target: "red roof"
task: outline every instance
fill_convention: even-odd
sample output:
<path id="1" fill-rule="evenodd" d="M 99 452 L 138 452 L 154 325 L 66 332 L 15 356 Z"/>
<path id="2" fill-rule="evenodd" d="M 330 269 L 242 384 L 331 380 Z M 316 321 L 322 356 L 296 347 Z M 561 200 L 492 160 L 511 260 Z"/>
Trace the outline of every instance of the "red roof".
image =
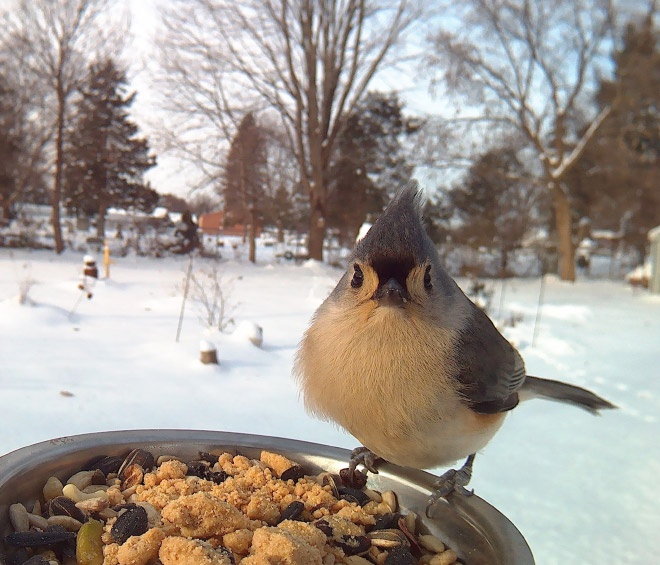
<path id="1" fill-rule="evenodd" d="M 210 235 L 243 236 L 246 232 L 247 228 L 242 224 L 235 224 L 231 226 L 223 227 L 224 219 L 225 215 L 224 211 L 219 211 L 201 215 L 199 219 L 199 227 L 204 234 Z M 258 237 L 261 231 L 261 227 L 257 225 L 256 234 Z"/>

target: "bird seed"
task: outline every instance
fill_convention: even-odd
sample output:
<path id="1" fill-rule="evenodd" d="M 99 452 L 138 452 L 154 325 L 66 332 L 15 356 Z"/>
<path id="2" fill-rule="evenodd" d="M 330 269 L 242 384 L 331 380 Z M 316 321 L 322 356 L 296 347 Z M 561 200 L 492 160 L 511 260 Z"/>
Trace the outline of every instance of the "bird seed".
<path id="1" fill-rule="evenodd" d="M 301 465 L 281 455 L 263 450 L 259 461 L 239 455 L 202 453 L 199 459 L 186 463 L 173 456 L 158 457 L 138 448 L 124 457 L 96 457 L 66 481 L 64 487 L 58 478 L 49 478 L 37 503 L 11 505 L 11 521 L 15 531 L 1 540 L 7 551 L 7 563 L 18 565 L 41 563 L 56 565 L 257 565 L 272 563 L 291 565 L 385 564 L 402 565 L 427 563 L 458 564 L 457 555 L 435 536 L 417 534 L 414 513 L 401 513 L 395 492 L 378 492 L 345 484 L 339 474 L 306 475 Z"/>

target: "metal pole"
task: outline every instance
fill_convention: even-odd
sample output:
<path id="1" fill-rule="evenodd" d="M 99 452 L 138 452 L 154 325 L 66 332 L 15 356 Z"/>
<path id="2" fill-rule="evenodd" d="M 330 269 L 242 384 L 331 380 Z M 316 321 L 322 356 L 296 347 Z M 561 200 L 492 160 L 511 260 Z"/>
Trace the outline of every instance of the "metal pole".
<path id="1" fill-rule="evenodd" d="M 504 278 L 501 278 L 501 286 L 499 306 L 497 317 L 497 318 L 501 323 L 502 321 L 502 313 L 504 301 L 505 292 L 506 288 L 506 278 L 502 277 Z"/>
<path id="2" fill-rule="evenodd" d="M 193 254 L 191 253 L 190 255 L 185 284 L 184 285 L 184 290 L 182 302 L 178 324 L 175 342 L 179 341 L 186 301 L 189 288 L 189 284 L 191 276 L 193 260 Z"/>
<path id="3" fill-rule="evenodd" d="M 545 280 L 545 272 L 543 272 L 541 278 L 541 282 L 538 301 L 537 306 L 536 316 L 533 330 L 532 347 L 534 347 L 536 343 L 536 339 L 538 334 L 541 317 L 541 312 L 543 301 L 544 296 Z"/>
<path id="4" fill-rule="evenodd" d="M 82 298 L 85 293 L 84 290 L 81 290 L 79 295 L 70 312 L 69 313 L 68 318 L 72 320 L 74 313 L 78 306 Z"/>

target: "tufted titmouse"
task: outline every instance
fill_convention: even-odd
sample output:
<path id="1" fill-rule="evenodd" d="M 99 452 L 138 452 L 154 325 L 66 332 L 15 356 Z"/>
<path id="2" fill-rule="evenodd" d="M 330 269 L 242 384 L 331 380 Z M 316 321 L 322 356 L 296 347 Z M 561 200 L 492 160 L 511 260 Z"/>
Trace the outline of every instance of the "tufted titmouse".
<path id="1" fill-rule="evenodd" d="M 297 352 L 294 373 L 301 386 L 307 410 L 315 416 L 337 422 L 366 446 L 354 451 L 350 469 L 362 462 L 371 471 L 376 458 L 418 469 L 444 466 L 468 456 L 466 463 L 459 471 L 450 470 L 439 479 L 437 497 L 455 490 L 466 493 L 465 486 L 470 478 L 474 454 L 485 446 L 502 424 L 506 413 L 526 398 L 537 397 L 569 403 L 597 414 L 600 409 L 616 407 L 588 390 L 564 383 L 526 375 L 523 359 L 515 348 L 502 336 L 487 316 L 462 291 L 442 267 L 436 248 L 423 228 L 421 194 L 414 180 L 401 190 L 353 251 L 348 269 L 330 295 L 317 310 Z"/>

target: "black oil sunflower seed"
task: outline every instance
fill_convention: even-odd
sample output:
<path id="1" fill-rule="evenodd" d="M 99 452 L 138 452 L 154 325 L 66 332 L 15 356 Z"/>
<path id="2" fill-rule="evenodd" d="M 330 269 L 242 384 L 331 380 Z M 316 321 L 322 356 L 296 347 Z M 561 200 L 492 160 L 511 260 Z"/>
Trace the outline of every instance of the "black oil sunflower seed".
<path id="1" fill-rule="evenodd" d="M 123 461 L 122 457 L 114 456 L 103 456 L 92 459 L 88 462 L 83 470 L 95 470 L 97 469 L 104 473 L 106 476 L 111 473 L 117 473 Z"/>
<path id="2" fill-rule="evenodd" d="M 11 546 L 27 547 L 42 546 L 48 546 L 67 541 L 76 537 L 76 532 L 63 531 L 59 529 L 55 531 L 35 532 L 16 532 L 8 534 L 4 539 L 5 544 Z"/>
<path id="3" fill-rule="evenodd" d="M 128 509 L 118 517 L 111 529 L 111 536 L 116 543 L 123 544 L 130 536 L 139 536 L 146 532 L 148 528 L 148 518 L 146 510 L 138 505 Z"/>
<path id="4" fill-rule="evenodd" d="M 323 519 L 319 519 L 312 524 L 319 529 L 330 539 L 333 535 L 333 529 L 327 521 Z"/>
<path id="5" fill-rule="evenodd" d="M 358 555 L 367 552 L 371 546 L 371 540 L 365 536 L 342 535 L 340 540 L 336 540 L 335 544 L 343 550 L 346 555 Z"/>
<path id="6" fill-rule="evenodd" d="M 378 515 L 375 518 L 375 524 L 370 530 L 377 530 L 388 529 L 397 527 L 398 520 L 402 515 L 399 513 L 386 513 L 388 514 Z"/>
<path id="7" fill-rule="evenodd" d="M 231 565 L 235 565 L 235 559 L 233 554 L 232 551 L 225 547 L 221 545 L 215 549 L 215 550 L 223 555 L 228 557 L 230 561 Z"/>
<path id="8" fill-rule="evenodd" d="M 125 470 L 130 466 L 135 464 L 140 465 L 145 472 L 153 468 L 155 461 L 153 454 L 145 450 L 137 448 L 131 451 L 126 457 L 120 467 L 118 473 L 119 478 L 123 481 Z"/>
<path id="9" fill-rule="evenodd" d="M 295 465 L 284 471 L 279 478 L 284 481 L 292 480 L 296 482 L 305 475 L 304 471 L 302 467 L 298 465 Z"/>
<path id="10" fill-rule="evenodd" d="M 191 461 L 187 466 L 187 475 L 191 476 L 195 476 L 200 478 L 205 479 L 207 474 L 209 470 L 209 466 L 206 462 L 202 461 Z"/>
<path id="11" fill-rule="evenodd" d="M 340 470 L 339 474 L 343 484 L 349 486 L 353 488 L 360 489 L 365 487 L 367 480 L 367 476 L 365 472 L 355 469 L 352 476 L 350 474 L 350 468 L 344 468 Z"/>
<path id="12" fill-rule="evenodd" d="M 293 501 L 285 508 L 281 515 L 279 522 L 286 520 L 297 520 L 300 516 L 304 508 L 304 504 L 300 501 Z"/>
<path id="13" fill-rule="evenodd" d="M 409 550 L 403 547 L 396 547 L 388 551 L 388 554 L 385 560 L 385 565 L 415 565 L 416 561 L 415 557 L 411 554 Z"/>
<path id="14" fill-rule="evenodd" d="M 212 465 L 218 462 L 219 458 L 219 457 L 210 453 L 201 451 L 199 453 L 199 459 L 203 461 L 205 461 L 211 464 Z"/>
<path id="15" fill-rule="evenodd" d="M 209 470 L 206 475 L 205 479 L 217 484 L 221 484 L 227 479 L 229 475 L 223 471 L 219 471 L 215 472 Z"/>
<path id="16" fill-rule="evenodd" d="M 48 512 L 50 516 L 68 516 L 77 520 L 83 524 L 87 519 L 86 514 L 76 506 L 74 501 L 64 496 L 58 496 L 49 501 L 48 508 Z"/>
<path id="17" fill-rule="evenodd" d="M 350 502 L 354 502 L 362 506 L 366 504 L 371 500 L 367 494 L 361 490 L 348 487 L 338 487 L 339 498 L 347 500 Z"/>

